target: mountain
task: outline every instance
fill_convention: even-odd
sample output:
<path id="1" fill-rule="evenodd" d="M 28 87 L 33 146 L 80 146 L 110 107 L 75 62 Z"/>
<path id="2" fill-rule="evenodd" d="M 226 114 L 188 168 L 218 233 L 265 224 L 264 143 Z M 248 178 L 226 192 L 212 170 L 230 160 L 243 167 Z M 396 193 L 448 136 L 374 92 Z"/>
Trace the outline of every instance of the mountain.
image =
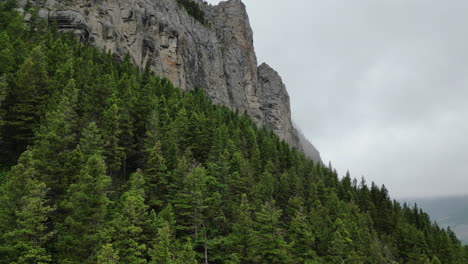
<path id="1" fill-rule="evenodd" d="M 297 131 L 292 124 L 289 95 L 278 73 L 266 64 L 258 66 L 253 43 L 253 34 L 244 4 L 239 0 L 231 0 L 212 6 L 202 1 L 180 0 L 121 0 L 99 1 L 92 3 L 87 0 L 64 1 L 46 0 L 24 1 L 18 1 L 23 8 L 27 4 L 41 8 L 38 12 L 39 16 L 56 25 L 59 29 L 77 34 L 82 41 L 89 42 L 102 50 L 109 51 L 121 58 L 129 55 L 133 63 L 141 68 L 147 67 L 158 75 L 168 78 L 175 86 L 185 90 L 192 90 L 197 87 L 204 89 L 206 93 L 215 103 L 224 105 L 241 113 L 247 112 L 258 124 L 266 126 L 292 146 L 301 150 L 303 145 L 299 139 Z M 318 151 L 314 151 L 313 159 L 319 161 Z M 307 149 L 315 147 L 308 145 Z"/>
<path id="2" fill-rule="evenodd" d="M 72 23 L 73 34 L 64 34 L 64 25 L 42 19 L 44 10 L 26 5 L 20 14 L 14 1 L 0 1 L 0 264 L 22 263 L 149 264 L 159 263 L 174 264 L 257 264 L 335 264 L 464 264 L 468 262 L 468 246 L 463 247 L 453 231 L 434 224 L 428 214 L 417 207 L 411 207 L 391 199 L 386 188 L 354 179 L 348 174 L 340 178 L 335 170 L 309 158 L 251 117 L 216 103 L 202 88 L 185 91 L 177 87 L 168 79 L 157 75 L 149 69 L 136 66 L 129 55 L 122 58 L 76 39 L 83 32 Z M 280 77 L 272 78 L 271 68 L 263 64 L 258 70 L 263 89 L 270 86 L 279 87 Z M 205 17 L 194 1 L 177 0 L 197 21 L 205 23 Z M 283 89 L 272 89 L 268 92 L 279 95 Z"/>
<path id="3" fill-rule="evenodd" d="M 455 196 L 453 197 L 447 197 L 411 199 L 407 199 L 407 203 L 412 204 L 417 204 L 421 208 L 430 214 L 433 219 L 440 225 L 445 228 L 450 227 L 458 236 L 464 244 L 468 244 L 468 196 Z"/>

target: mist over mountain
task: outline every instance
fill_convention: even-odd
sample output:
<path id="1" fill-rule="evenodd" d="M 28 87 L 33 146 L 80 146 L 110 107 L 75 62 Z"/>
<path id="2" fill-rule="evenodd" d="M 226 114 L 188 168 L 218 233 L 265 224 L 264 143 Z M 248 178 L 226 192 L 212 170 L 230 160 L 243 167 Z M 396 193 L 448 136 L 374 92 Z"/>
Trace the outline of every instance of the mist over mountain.
<path id="1" fill-rule="evenodd" d="M 411 205 L 416 203 L 418 206 L 431 215 L 431 218 L 444 228 L 450 227 L 458 236 L 464 244 L 468 244 L 468 196 L 456 196 L 452 197 L 427 198 L 411 199 L 403 200 Z"/>

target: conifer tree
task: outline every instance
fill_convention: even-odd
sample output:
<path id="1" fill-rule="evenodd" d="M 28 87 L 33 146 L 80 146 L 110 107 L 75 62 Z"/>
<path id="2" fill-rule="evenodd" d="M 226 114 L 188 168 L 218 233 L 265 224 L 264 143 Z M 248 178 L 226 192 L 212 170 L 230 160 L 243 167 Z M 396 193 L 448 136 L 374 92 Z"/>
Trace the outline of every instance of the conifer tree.
<path id="1" fill-rule="evenodd" d="M 90 122 L 83 130 L 81 134 L 81 137 L 79 142 L 80 150 L 83 156 L 87 157 L 91 157 L 93 155 L 101 155 L 103 151 L 103 147 L 104 141 L 103 143 L 102 137 L 98 128 L 95 122 Z"/>
<path id="2" fill-rule="evenodd" d="M 106 170 L 104 162 L 101 156 L 95 154 L 89 157 L 85 166 L 78 177 L 77 182 L 71 185 L 68 189 L 66 198 L 62 205 L 63 210 L 67 211 L 67 216 L 63 224 L 58 225 L 59 239 L 56 247 L 62 252 L 67 252 L 62 257 L 63 262 L 72 261 L 78 261 L 89 263 L 96 261 L 91 257 L 96 255 L 105 241 L 109 239 L 109 235 L 106 230 L 106 226 L 108 215 L 108 209 L 110 202 L 108 196 L 110 189 L 111 180 L 109 176 L 105 175 Z"/>
<path id="3" fill-rule="evenodd" d="M 52 92 L 48 90 L 47 84 L 49 79 L 46 67 L 46 60 L 41 47 L 37 46 L 32 50 L 30 55 L 19 68 L 15 79 L 14 94 L 12 95 L 14 99 L 7 121 L 9 126 L 13 131 L 12 136 L 16 143 L 23 148 L 32 140 L 33 133 L 36 128 L 40 117 L 45 114 L 47 99 Z"/>
<path id="4" fill-rule="evenodd" d="M 170 202 L 173 206 L 179 202 L 180 193 L 183 188 L 183 183 L 186 176 L 192 169 L 191 159 L 191 155 L 190 151 L 186 151 L 184 155 L 177 159 L 177 163 L 176 167 L 172 170 L 171 177 L 171 181 L 169 184 L 169 194 Z"/>
<path id="5" fill-rule="evenodd" d="M 208 247 L 207 243 L 208 237 L 207 223 L 206 220 L 207 212 L 210 196 L 208 192 L 207 183 L 208 178 L 205 169 L 199 166 L 185 176 L 183 183 L 183 189 L 179 192 L 177 201 L 175 204 L 176 211 L 179 217 L 178 217 L 177 221 L 181 230 L 186 230 L 188 234 L 193 234 L 195 242 L 203 243 L 205 264 L 208 262 Z"/>
<path id="6" fill-rule="evenodd" d="M 13 69 L 15 62 L 14 58 L 13 53 L 14 48 L 12 47 L 12 43 L 8 34 L 4 31 L 0 31 L 0 78 L 4 76 L 4 74 L 11 72 Z"/>
<path id="7" fill-rule="evenodd" d="M 114 249 L 112 244 L 106 244 L 102 246 L 102 248 L 98 251 L 97 258 L 97 264 L 117 264 L 119 263 L 119 259 L 118 252 Z"/>
<path id="8" fill-rule="evenodd" d="M 250 194 L 252 186 L 256 186 L 260 188 L 260 184 L 254 185 L 253 184 L 247 169 L 248 167 L 244 158 L 243 158 L 241 153 L 236 151 L 232 155 L 229 166 L 229 174 L 226 182 L 228 191 L 228 196 L 235 199 L 242 196 L 242 194 Z"/>
<path id="9" fill-rule="evenodd" d="M 441 264 L 440 260 L 435 256 L 432 258 L 431 264 Z"/>
<path id="10" fill-rule="evenodd" d="M 151 264 L 156 264 L 163 263 L 170 264 L 174 263 L 174 248 L 175 241 L 173 237 L 173 232 L 169 223 L 165 221 L 160 228 L 158 228 L 156 240 L 153 243 L 153 247 L 150 253 L 151 257 Z"/>
<path id="11" fill-rule="evenodd" d="M 349 247 L 352 242 L 351 238 L 349 237 L 349 233 L 344 224 L 342 220 L 338 218 L 335 222 L 334 229 L 329 242 L 328 251 L 328 260 L 332 263 L 342 263 L 348 254 L 349 253 Z"/>
<path id="12" fill-rule="evenodd" d="M 148 156 L 146 163 L 145 170 L 146 183 L 145 190 L 147 197 L 148 202 L 147 203 L 150 207 L 150 209 L 160 209 L 164 203 L 168 201 L 169 187 L 169 179 L 167 171 L 166 162 L 161 149 L 161 145 L 158 140 L 152 147 L 147 150 Z"/>
<path id="13" fill-rule="evenodd" d="M 145 242 L 145 238 L 144 229 L 147 227 L 149 218 L 147 213 L 148 207 L 144 202 L 145 198 L 144 188 L 145 184 L 144 177 L 141 172 L 137 172 L 131 175 L 128 184 L 128 190 L 123 193 L 120 199 L 118 207 L 119 208 L 118 212 L 113 221 L 115 231 L 114 240 L 114 244 L 119 253 L 119 258 L 121 262 L 126 263 L 136 263 L 134 264 L 146 263 L 147 246 Z"/>
<path id="14" fill-rule="evenodd" d="M 256 243 L 254 247 L 256 256 L 259 261 L 273 264 L 278 263 L 287 263 L 290 261 L 289 254 L 289 246 L 284 239 L 284 231 L 280 225 L 280 218 L 282 215 L 282 210 L 277 208 L 274 201 L 270 201 L 262 205 L 260 212 L 256 212 L 256 237 L 255 239 Z"/>
<path id="15" fill-rule="evenodd" d="M 47 225 L 47 223 L 54 208 L 50 206 L 50 201 L 47 200 L 47 193 L 48 189 L 46 185 L 37 179 L 38 173 L 34 166 L 34 158 L 31 151 L 27 151 L 21 158 L 18 165 L 13 168 L 5 185 L 2 185 L 0 212 L 0 232 L 1 230 L 0 240 L 2 244 L 1 250 L 4 257 L 0 261 L 0 263 L 51 263 L 51 255 L 47 250 L 47 246 L 51 239 L 53 234 Z"/>
<path id="16" fill-rule="evenodd" d="M 174 204 L 176 211 L 176 215 L 178 215 L 177 221 L 181 229 L 189 231 L 189 233 L 193 234 L 197 241 L 204 224 L 204 213 L 207 207 L 207 179 L 206 170 L 201 167 L 197 167 L 186 175 L 183 181 L 183 187 L 179 193 L 178 192 L 177 200 Z"/>
<path id="17" fill-rule="evenodd" d="M 16 214 L 16 226 L 14 230 L 4 235 L 11 240 L 12 248 L 15 251 L 12 263 L 50 263 L 52 259 L 50 254 L 47 250 L 47 246 L 53 234 L 46 225 L 50 214 L 54 209 L 48 205 L 46 198 L 47 188 L 45 184 L 31 178 L 26 184 L 26 192 L 20 201 L 20 207 Z"/>
<path id="18" fill-rule="evenodd" d="M 102 126 L 102 132 L 104 143 L 104 151 L 109 172 L 112 177 L 117 174 L 121 168 L 122 162 L 125 156 L 124 149 L 119 145 L 121 133 L 119 122 L 120 122 L 121 116 L 120 116 L 118 104 L 109 99 L 110 105 L 105 109 L 103 114 L 104 120 Z"/>
<path id="19" fill-rule="evenodd" d="M 2 78 L 1 76 L 0 79 L 0 143 L 3 137 L 2 135 L 3 133 L 3 129 L 5 116 L 5 112 L 3 108 L 2 109 L 2 104 L 4 101 L 8 93 L 8 87 L 6 83 Z"/>
<path id="20" fill-rule="evenodd" d="M 190 240 L 187 241 L 187 242 L 183 244 L 178 252 L 176 259 L 173 264 L 197 264 L 198 262 L 196 258 L 196 253 L 193 249 L 192 244 Z"/>
<path id="21" fill-rule="evenodd" d="M 47 113 L 44 121 L 36 133 L 34 145 L 32 149 L 36 160 L 38 161 L 36 166 L 41 177 L 50 189 L 49 196 L 55 199 L 62 196 L 64 194 L 74 175 L 67 174 L 66 167 L 74 167 L 79 170 L 79 164 L 70 164 L 77 141 L 76 137 L 77 131 L 77 116 L 75 107 L 77 102 L 77 91 L 74 79 L 70 79 L 66 87 L 58 98 L 58 104 L 55 109 Z"/>
<path id="22" fill-rule="evenodd" d="M 237 215 L 236 218 L 236 222 L 232 225 L 233 230 L 229 238 L 229 245 L 230 249 L 234 251 L 230 256 L 231 259 L 238 261 L 241 263 L 247 263 L 253 259 L 255 239 L 254 226 L 254 222 L 251 215 L 252 210 L 247 198 L 247 195 L 243 194 L 242 197 L 241 203 L 236 211 Z"/>
<path id="23" fill-rule="evenodd" d="M 259 199 L 264 200 L 272 199 L 275 192 L 276 186 L 276 180 L 273 175 L 274 171 L 274 165 L 270 162 L 268 162 L 265 167 L 264 171 L 259 175 L 259 184 L 257 185 L 257 189 L 255 193 L 257 194 Z"/>
<path id="24" fill-rule="evenodd" d="M 315 244 L 315 237 L 312 228 L 308 222 L 307 215 L 303 206 L 299 206 L 299 208 L 295 210 L 294 215 L 290 222 L 289 231 L 290 236 L 291 234 L 291 240 L 293 244 L 291 249 L 293 257 L 294 255 L 298 263 L 314 259 L 317 256 L 313 248 Z"/>

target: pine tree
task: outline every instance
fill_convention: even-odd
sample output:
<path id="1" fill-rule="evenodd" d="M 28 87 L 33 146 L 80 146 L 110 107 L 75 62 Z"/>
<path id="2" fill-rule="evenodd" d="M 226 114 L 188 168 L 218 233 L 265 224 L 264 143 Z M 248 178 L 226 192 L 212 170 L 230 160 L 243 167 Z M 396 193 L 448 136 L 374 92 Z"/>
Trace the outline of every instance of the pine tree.
<path id="1" fill-rule="evenodd" d="M 183 244 L 182 245 L 178 251 L 176 259 L 173 264 L 197 264 L 198 262 L 196 258 L 196 253 L 193 249 L 192 244 L 190 240 Z"/>
<path id="2" fill-rule="evenodd" d="M 176 212 L 178 215 L 177 221 L 179 224 L 179 230 L 185 230 L 189 234 L 193 234 L 195 241 L 203 244 L 204 250 L 204 255 L 205 263 L 208 263 L 208 247 L 207 243 L 208 238 L 207 229 L 206 213 L 208 206 L 210 196 L 208 192 L 207 183 L 208 178 L 205 169 L 201 167 L 198 167 L 186 175 L 183 182 L 183 187 L 177 197 L 177 201 L 175 204 Z"/>
<path id="3" fill-rule="evenodd" d="M 241 263 L 246 263 L 252 260 L 254 252 L 255 237 L 254 228 L 254 223 L 251 214 L 252 210 L 247 198 L 247 195 L 243 194 L 242 197 L 241 203 L 236 211 L 237 215 L 236 220 L 232 227 L 233 230 L 229 238 L 229 245 L 230 249 L 234 251 L 230 256 L 230 259 L 235 260 Z"/>
<path id="4" fill-rule="evenodd" d="M 295 261 L 300 262 L 311 260 L 315 258 L 316 254 L 313 248 L 315 244 L 315 237 L 313 231 L 306 214 L 305 209 L 301 204 L 295 211 L 294 209 L 294 215 L 289 224 L 289 233 L 293 242 L 292 249 L 291 247 L 292 254 L 297 260 Z"/>
<path id="5" fill-rule="evenodd" d="M 103 147 L 104 141 L 103 143 L 102 137 L 98 128 L 95 122 L 90 122 L 83 130 L 81 134 L 81 136 L 79 144 L 81 153 L 86 157 L 89 157 L 96 154 L 97 155 L 101 155 L 103 151 Z"/>
<path id="6" fill-rule="evenodd" d="M 72 78 L 59 97 L 59 102 L 55 109 L 48 112 L 45 118 L 35 136 L 34 144 L 31 148 L 31 155 L 33 155 L 35 161 L 33 166 L 37 171 L 37 178 L 45 183 L 50 190 L 47 193 L 48 199 L 51 199 L 54 204 L 64 195 L 66 189 L 74 175 L 69 173 L 79 169 L 79 163 L 74 163 L 75 154 L 73 150 L 76 143 L 76 113 L 74 108 L 77 98 L 75 84 Z M 62 215 L 54 215 L 51 216 L 55 221 L 56 217 L 62 217 Z"/>
<path id="7" fill-rule="evenodd" d="M 104 110 L 103 117 L 102 132 L 104 143 L 104 152 L 108 166 L 109 171 L 111 176 L 115 176 L 119 172 L 121 168 L 122 162 L 125 156 L 124 149 L 119 145 L 120 137 L 122 132 L 119 125 L 121 118 L 119 111 L 118 103 L 113 102 L 113 99 L 109 99 L 109 106 Z"/>
<path id="8" fill-rule="evenodd" d="M 9 181 L 3 187 L 1 200 L 2 204 L 0 212 L 2 216 L 0 223 L 1 239 L 3 246 L 2 248 L 4 259 L 0 260 L 0 263 L 51 263 L 51 256 L 47 249 L 47 245 L 52 237 L 53 233 L 47 225 L 50 215 L 54 209 L 46 198 L 48 189 L 46 185 L 37 179 L 37 172 L 33 165 L 33 157 L 31 152 L 27 152 L 21 158 L 18 165 L 14 167 L 10 175 Z"/>
<path id="9" fill-rule="evenodd" d="M 53 234 L 48 228 L 46 224 L 48 219 L 48 215 L 54 210 L 47 203 L 46 196 L 47 188 L 45 184 L 32 179 L 27 183 L 27 192 L 22 198 L 20 202 L 21 206 L 20 210 L 16 212 L 16 227 L 13 231 L 6 234 L 6 237 L 11 237 L 13 248 L 18 254 L 16 259 L 13 263 L 51 263 L 51 256 L 47 249 L 47 245 Z"/>
<path id="10" fill-rule="evenodd" d="M 180 193 L 184 186 L 183 183 L 186 176 L 191 170 L 192 164 L 190 164 L 191 160 L 191 155 L 190 151 L 186 151 L 184 155 L 177 159 L 177 164 L 175 168 L 171 172 L 171 181 L 169 184 L 169 194 L 170 202 L 173 206 L 179 202 Z"/>
<path id="11" fill-rule="evenodd" d="M 204 218 L 204 213 L 207 207 L 207 178 L 206 171 L 203 167 L 198 167 L 186 175 L 183 181 L 183 189 L 177 194 L 177 199 L 174 204 L 176 210 L 177 220 L 180 229 L 189 231 L 189 233 L 194 235 L 196 241 L 198 240 L 200 233 L 203 228 L 205 219 Z"/>
<path id="12" fill-rule="evenodd" d="M 17 146 L 22 149 L 31 142 L 34 130 L 37 128 L 38 121 L 46 113 L 46 103 L 49 97 L 53 92 L 48 90 L 48 83 L 49 79 L 46 67 L 46 59 L 42 51 L 42 47 L 38 46 L 32 50 L 30 55 L 19 68 L 15 79 L 16 81 L 12 91 L 14 91 L 13 98 L 13 104 L 9 112 L 7 123 L 10 129 L 12 130 L 11 135 Z"/>
<path id="13" fill-rule="evenodd" d="M 123 193 L 119 202 L 117 214 L 113 222 L 115 230 L 114 238 L 115 242 L 114 244 L 119 253 L 119 258 L 122 263 L 133 263 L 138 264 L 143 263 L 147 263 L 146 258 L 147 248 L 144 230 L 148 224 L 148 206 L 144 203 L 145 199 L 144 187 L 145 185 L 144 177 L 141 172 L 136 172 L 130 176 L 128 184 L 128 190 Z"/>
<path id="14" fill-rule="evenodd" d="M 280 219 L 283 210 L 276 208 L 274 200 L 266 203 L 261 207 L 261 211 L 256 213 L 256 228 L 257 230 L 255 239 L 256 243 L 254 247 L 258 261 L 275 264 L 276 263 L 289 263 L 290 260 L 289 255 L 289 246 L 284 239 L 284 231 L 280 225 Z"/>
<path id="15" fill-rule="evenodd" d="M 259 184 L 255 185 L 257 189 L 255 193 L 258 195 L 258 198 L 264 201 L 270 199 L 272 199 L 275 192 L 276 182 L 276 180 L 273 175 L 274 171 L 274 165 L 270 162 L 268 162 L 263 172 L 260 174 L 259 179 Z"/>
<path id="16" fill-rule="evenodd" d="M 150 253 L 151 257 L 151 264 L 157 264 L 161 263 L 170 264 L 174 263 L 174 248 L 175 241 L 173 237 L 173 232 L 169 223 L 166 220 L 159 229 L 158 227 L 157 237 L 153 244 L 153 247 Z"/>
<path id="17" fill-rule="evenodd" d="M 161 146 L 160 142 L 158 140 L 151 148 L 147 150 L 148 156 L 146 163 L 145 170 L 146 184 L 145 191 L 150 209 L 159 209 L 168 201 L 169 187 L 169 181 L 165 159 L 162 153 Z"/>
<path id="18" fill-rule="evenodd" d="M 248 194 L 248 195 L 252 192 L 253 186 L 257 187 L 260 184 L 254 185 L 252 181 L 253 181 L 248 172 L 248 166 L 245 160 L 240 152 L 237 151 L 232 154 L 229 166 L 229 174 L 226 181 L 228 194 L 229 197 L 233 197 L 234 199 L 239 198 L 244 194 Z M 234 202 L 239 202 L 238 200 Z"/>
<path id="19" fill-rule="evenodd" d="M 172 205 L 170 204 L 157 214 L 152 210 L 149 217 L 150 219 L 149 229 L 151 234 L 147 235 L 152 238 L 152 245 L 149 250 L 149 254 L 151 258 L 151 263 L 173 263 L 178 249 L 174 230 L 175 224 L 175 218 Z M 154 235 L 152 231 L 156 231 Z"/>
<path id="20" fill-rule="evenodd" d="M 119 259 L 118 252 L 114 249 L 112 244 L 106 244 L 102 246 L 102 248 L 98 251 L 97 256 L 97 264 L 117 264 L 119 263 Z"/>
<path id="21" fill-rule="evenodd" d="M 0 31 L 0 78 L 2 78 L 8 73 L 12 72 L 14 68 L 15 64 L 14 54 L 13 53 L 14 49 L 12 45 L 12 40 L 11 42 L 10 38 L 6 32 L 2 31 Z"/>
<path id="22" fill-rule="evenodd" d="M 108 196 L 110 188 L 111 180 L 109 176 L 105 175 L 106 170 L 104 162 L 101 156 L 93 155 L 88 160 L 81 172 L 76 183 L 72 184 L 68 189 L 66 198 L 62 205 L 63 210 L 67 211 L 67 216 L 63 224 L 59 225 L 59 239 L 57 245 L 57 249 L 61 252 L 67 252 L 61 258 L 63 262 L 72 261 L 79 261 L 83 263 L 91 263 L 95 261 L 91 256 L 95 256 L 105 241 L 109 239 L 106 228 L 108 213 L 108 209 L 110 202 Z"/>
<path id="23" fill-rule="evenodd" d="M 431 264 L 441 264 L 440 260 L 435 256 L 432 258 Z"/>
<path id="24" fill-rule="evenodd" d="M 2 109 L 2 104 L 6 98 L 8 93 L 8 87 L 6 83 L 2 78 L 1 76 L 0 79 L 0 143 L 3 138 L 3 129 L 5 116 L 5 112 L 3 108 Z"/>

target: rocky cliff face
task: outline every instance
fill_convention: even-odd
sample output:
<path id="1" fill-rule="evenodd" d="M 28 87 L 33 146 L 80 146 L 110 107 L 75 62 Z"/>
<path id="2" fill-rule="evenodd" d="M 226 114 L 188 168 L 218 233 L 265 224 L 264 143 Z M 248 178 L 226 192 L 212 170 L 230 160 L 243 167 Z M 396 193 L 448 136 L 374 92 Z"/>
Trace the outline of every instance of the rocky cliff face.
<path id="1" fill-rule="evenodd" d="M 40 8 L 39 15 L 58 26 L 61 30 L 75 33 L 81 40 L 90 42 L 104 50 L 108 50 L 122 57 L 128 53 L 135 64 L 141 67 L 149 66 L 156 74 L 167 77 L 177 86 L 186 90 L 198 87 L 205 89 L 206 93 L 215 102 L 249 114 L 258 124 L 266 126 L 295 148 L 303 150 L 296 129 L 292 126 L 289 97 L 284 84 L 277 72 L 265 64 L 258 66 L 253 44 L 253 36 L 245 6 L 240 0 L 231 0 L 223 2 L 214 7 L 200 0 L 195 0 L 205 14 L 205 24 L 201 23 L 188 14 L 186 10 L 174 0 L 70 0 L 64 1 L 50 0 L 29 1 Z M 24 5 L 27 0 L 20 0 L 20 5 Z"/>

